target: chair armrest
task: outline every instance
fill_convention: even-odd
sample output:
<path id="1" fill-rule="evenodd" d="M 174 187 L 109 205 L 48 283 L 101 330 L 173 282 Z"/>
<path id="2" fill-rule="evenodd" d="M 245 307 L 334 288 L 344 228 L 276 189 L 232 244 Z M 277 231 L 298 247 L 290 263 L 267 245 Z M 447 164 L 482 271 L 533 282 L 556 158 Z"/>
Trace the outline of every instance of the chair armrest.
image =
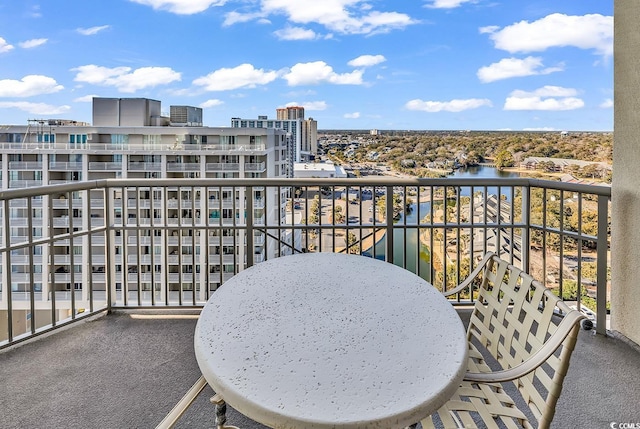
<path id="1" fill-rule="evenodd" d="M 495 255 L 493 252 L 488 252 L 483 259 L 469 275 L 458 285 L 453 289 L 442 292 L 445 297 L 447 297 L 456 294 L 468 288 L 475 278 L 480 274 L 487 264 L 490 259 Z"/>
<path id="2" fill-rule="evenodd" d="M 545 362 L 556 350 L 562 343 L 570 332 L 578 322 L 586 317 L 576 310 L 573 310 L 566 314 L 554 333 L 539 350 L 517 366 L 504 370 L 488 372 L 489 373 L 475 373 L 467 372 L 464 377 L 464 381 L 483 383 L 498 383 L 515 380 L 524 376 L 533 371 Z"/>

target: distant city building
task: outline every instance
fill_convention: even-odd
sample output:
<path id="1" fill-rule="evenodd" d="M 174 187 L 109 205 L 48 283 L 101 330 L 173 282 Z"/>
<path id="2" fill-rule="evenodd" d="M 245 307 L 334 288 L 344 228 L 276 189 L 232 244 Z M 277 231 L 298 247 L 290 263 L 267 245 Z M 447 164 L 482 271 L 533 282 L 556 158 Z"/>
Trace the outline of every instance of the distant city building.
<path id="1" fill-rule="evenodd" d="M 305 117 L 304 108 L 299 106 L 289 106 L 291 107 L 280 108 L 276 109 L 277 119 L 280 120 L 287 120 L 304 119 Z"/>
<path id="2" fill-rule="evenodd" d="M 552 163 L 554 171 L 561 172 L 565 171 L 570 166 L 576 166 L 580 168 L 583 168 L 587 166 L 594 165 L 601 171 L 607 171 L 612 169 L 611 165 L 605 163 L 572 159 L 541 157 L 526 157 L 520 164 L 520 168 L 531 170 L 535 170 L 543 167 L 547 168 L 548 164 Z"/>
<path id="3" fill-rule="evenodd" d="M 112 178 L 263 178 L 292 177 L 291 143 L 286 132 L 274 127 L 236 128 L 226 127 L 170 126 L 168 118 L 161 119 L 159 101 L 147 99 L 93 98 L 93 125 L 67 120 L 30 120 L 28 124 L 3 126 L 0 130 L 0 190 Z M 179 229 L 165 228 L 158 239 L 167 244 L 165 253 L 150 248 L 148 237 L 139 237 L 135 231 L 126 231 L 115 239 L 114 267 L 105 266 L 105 243 L 92 243 L 87 236 L 77 238 L 72 246 L 60 241 L 53 246 L 41 246 L 33 259 L 36 269 L 29 266 L 30 255 L 12 251 L 11 266 L 2 268 L 0 283 L 0 318 L 6 321 L 7 289 L 15 293 L 38 292 L 38 299 L 48 300 L 51 293 L 75 291 L 83 302 L 89 292 L 85 286 L 92 283 L 93 291 L 106 291 L 104 271 L 114 269 L 112 277 L 118 291 L 123 289 L 123 283 L 137 288 L 137 279 L 124 273 L 142 273 L 151 280 L 142 282 L 143 290 L 152 290 L 172 291 L 191 288 L 204 296 L 207 289 L 215 290 L 235 269 L 223 255 L 246 254 L 244 232 L 240 229 L 227 245 L 217 244 L 209 246 L 205 240 L 178 240 Z M 129 190 L 127 196 L 112 190 L 113 217 L 116 224 L 132 219 L 166 225 L 179 225 L 180 219 L 200 225 L 219 225 L 212 234 L 225 234 L 224 225 L 234 223 L 245 212 L 246 191 L 241 190 L 234 193 L 220 181 L 220 187 L 192 192 L 169 187 L 164 192 L 142 187 Z M 28 229 L 23 221 L 30 217 L 27 206 L 12 206 L 9 215 L 10 231 L 2 232 L 20 240 L 43 238 L 43 230 L 52 226 L 56 234 L 69 233 L 70 217 L 103 224 L 104 192 L 92 192 L 87 196 L 82 192 L 74 193 L 69 203 L 63 193 L 54 202 L 48 198 L 32 199 L 33 223 Z M 264 224 L 272 224 L 278 221 L 267 217 L 285 216 L 284 203 L 288 196 L 288 189 L 265 187 L 254 189 L 253 201 L 264 201 L 265 207 L 274 207 L 277 201 L 283 201 L 283 210 L 254 210 L 254 219 L 265 217 Z M 177 284 L 162 272 L 152 277 L 150 273 L 160 266 L 164 253 L 171 255 L 190 255 L 171 259 L 167 266 L 171 273 L 186 272 L 196 263 L 202 269 L 193 275 L 192 284 Z M 255 246 L 254 262 L 258 262 L 290 251 L 269 241 Z M 199 109 L 176 105 L 176 121 L 200 122 Z M 65 317 L 71 303 L 60 299 L 55 302 L 61 318 Z M 17 308 L 22 302 L 14 301 L 14 315 L 29 309 L 29 300 L 24 300 L 24 309 Z M 96 209 L 84 214 L 86 197 Z M 293 238 L 283 231 L 281 239 L 294 245 Z M 92 261 L 81 249 L 92 245 Z M 82 268 L 90 266 L 99 271 L 91 273 Z M 133 210 L 127 201 L 138 201 Z M 183 199 L 190 204 L 178 203 Z"/>
<path id="4" fill-rule="evenodd" d="M 317 122 L 312 117 L 303 121 L 303 129 L 301 146 L 300 150 L 301 158 L 308 159 L 313 159 L 318 153 L 318 143 Z"/>
<path id="5" fill-rule="evenodd" d="M 312 118 L 304 119 L 304 108 L 300 107 L 277 108 L 277 119 L 270 119 L 266 116 L 258 116 L 258 119 L 231 118 L 231 126 L 234 128 L 257 128 L 280 129 L 290 133 L 293 147 L 292 159 L 296 162 L 311 161 L 317 154 L 317 122 Z"/>
<path id="6" fill-rule="evenodd" d="M 343 167 L 332 163 L 294 163 L 294 178 L 344 178 L 349 177 Z"/>

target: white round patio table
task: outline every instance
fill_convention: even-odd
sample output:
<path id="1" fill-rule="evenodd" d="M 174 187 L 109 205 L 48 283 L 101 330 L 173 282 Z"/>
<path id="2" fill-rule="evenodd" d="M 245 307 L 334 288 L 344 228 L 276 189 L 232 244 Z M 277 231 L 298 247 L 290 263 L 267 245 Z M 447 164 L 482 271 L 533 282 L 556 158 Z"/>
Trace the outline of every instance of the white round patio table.
<path id="1" fill-rule="evenodd" d="M 429 415 L 447 401 L 458 387 L 466 368 L 467 347 L 464 328 L 452 305 L 430 284 L 416 275 L 390 263 L 362 256 L 328 253 L 314 253 L 281 257 L 263 262 L 241 272 L 222 285 L 211 297 L 203 309 L 195 330 L 194 346 L 198 364 L 207 382 L 229 405 L 248 417 L 269 427 L 286 429 L 363 428 L 403 428 Z"/>

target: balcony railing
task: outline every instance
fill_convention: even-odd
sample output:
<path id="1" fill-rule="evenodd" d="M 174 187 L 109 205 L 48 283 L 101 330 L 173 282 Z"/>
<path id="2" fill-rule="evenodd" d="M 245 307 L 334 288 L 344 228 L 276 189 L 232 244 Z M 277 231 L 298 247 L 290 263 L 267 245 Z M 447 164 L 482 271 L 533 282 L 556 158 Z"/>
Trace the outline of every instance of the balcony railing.
<path id="1" fill-rule="evenodd" d="M 97 162 L 89 162 L 89 171 L 118 171 L 122 170 L 122 162 L 101 162 L 95 161 Z"/>
<path id="2" fill-rule="evenodd" d="M 610 187 L 527 179 L 111 179 L 0 191 L 0 256 L 2 260 L 0 312 L 6 323 L 0 332 L 0 348 L 95 313 L 116 308 L 201 307 L 218 286 L 239 271 L 264 260 L 301 252 L 348 252 L 383 259 L 415 272 L 443 291 L 451 288 L 464 278 L 486 251 L 494 251 L 515 265 L 523 267 L 563 297 L 597 312 L 596 329 L 605 333 L 609 291 Z M 34 207 L 41 207 L 40 217 L 23 217 L 14 224 L 12 207 L 24 207 L 28 216 L 34 216 Z M 475 291 L 455 297 L 454 304 L 473 302 Z M 152 219 L 137 213 L 143 207 L 153 207 L 157 212 Z M 219 195 L 234 195 L 221 207 Z M 128 196 L 126 207 L 121 204 L 123 194 Z"/>
<path id="3" fill-rule="evenodd" d="M 82 170 L 83 166 L 83 162 L 49 162 L 49 170 L 54 171 L 67 171 Z"/>
<path id="4" fill-rule="evenodd" d="M 28 187 L 39 187 L 43 185 L 43 181 L 41 180 L 10 180 L 9 183 L 9 187 L 13 189 L 16 189 Z"/>
<path id="5" fill-rule="evenodd" d="M 9 170 L 42 170 L 42 165 L 43 165 L 41 161 L 9 161 Z"/>
<path id="6" fill-rule="evenodd" d="M 161 171 L 162 167 L 162 164 L 158 162 L 153 162 L 133 161 L 128 162 L 128 169 L 131 171 Z"/>
<path id="7" fill-rule="evenodd" d="M 199 171 L 200 169 L 200 164 L 198 163 L 181 163 L 171 162 L 167 164 L 167 171 L 175 172 L 190 171 Z"/>
<path id="8" fill-rule="evenodd" d="M 116 150 L 136 150 L 160 152 L 173 152 L 187 150 L 201 150 L 225 152 L 232 152 L 236 151 L 247 152 L 262 152 L 266 150 L 266 144 L 221 144 L 217 143 L 203 144 L 141 144 L 93 142 L 83 143 L 57 143 L 35 142 L 26 142 L 22 143 L 0 143 L 0 148 L 7 150 L 14 150 L 29 151 L 35 149 L 50 149 L 61 150 L 90 149 L 97 152 L 104 152 L 110 155 Z"/>

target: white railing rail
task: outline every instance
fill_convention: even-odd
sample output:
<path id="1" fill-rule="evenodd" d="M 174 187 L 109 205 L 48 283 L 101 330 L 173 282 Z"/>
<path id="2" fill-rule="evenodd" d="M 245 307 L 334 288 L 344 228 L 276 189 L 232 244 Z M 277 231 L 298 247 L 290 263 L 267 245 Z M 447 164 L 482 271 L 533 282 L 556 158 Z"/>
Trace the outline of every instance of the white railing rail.
<path id="1" fill-rule="evenodd" d="M 609 187 L 526 179 L 357 179 L 108 179 L 0 191 L 0 256 L 3 268 L 0 279 L 0 312 L 8 323 L 0 332 L 0 348 L 95 313 L 116 308 L 143 307 L 197 307 L 203 305 L 216 288 L 240 270 L 271 258 L 299 252 L 350 252 L 387 260 L 415 272 L 443 291 L 453 288 L 488 250 L 526 269 L 566 298 L 596 309 L 598 332 L 604 332 L 608 291 L 609 208 L 611 191 Z M 475 299 L 474 290 L 456 297 L 455 302 L 469 302 Z M 20 207 L 24 216 L 17 217 L 15 208 Z"/>

